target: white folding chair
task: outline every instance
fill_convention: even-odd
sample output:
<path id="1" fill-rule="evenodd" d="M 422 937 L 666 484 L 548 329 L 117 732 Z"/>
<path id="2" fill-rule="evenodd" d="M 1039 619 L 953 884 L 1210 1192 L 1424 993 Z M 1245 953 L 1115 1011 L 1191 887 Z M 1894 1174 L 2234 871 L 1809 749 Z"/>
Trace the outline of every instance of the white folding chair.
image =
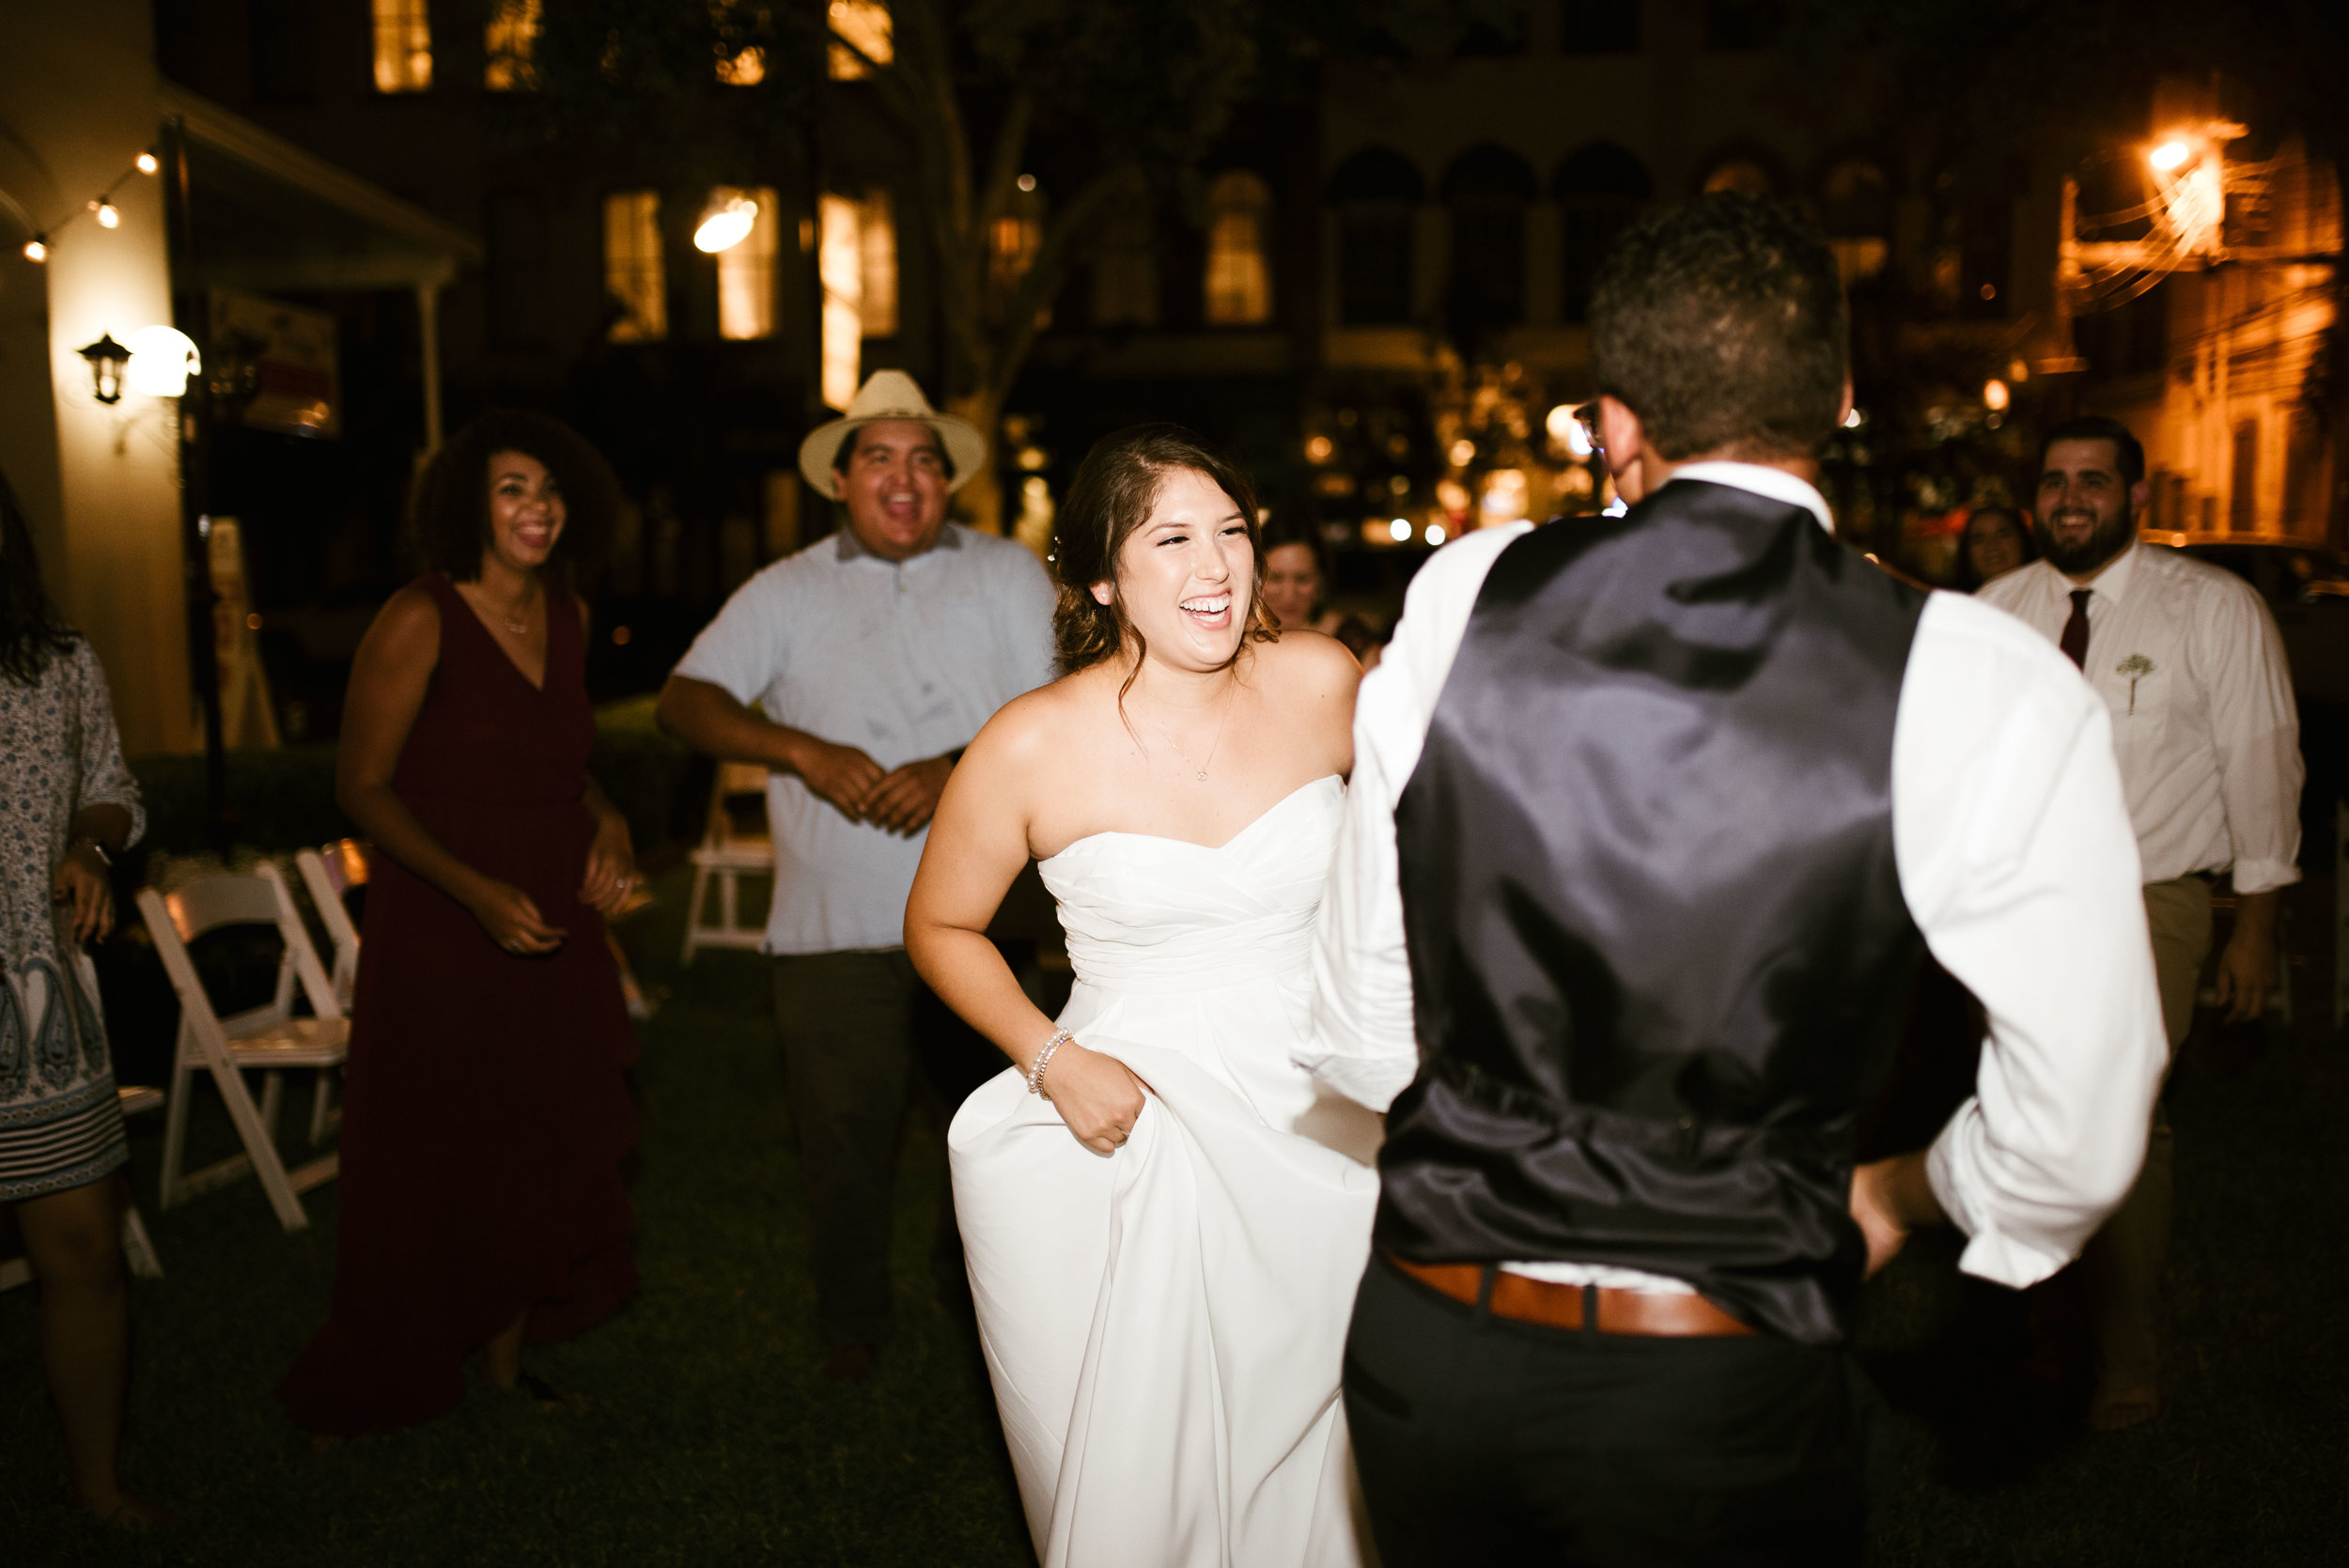
<path id="1" fill-rule="evenodd" d="M 350 919 L 345 896 L 352 887 L 365 887 L 369 877 L 365 847 L 358 840 L 347 838 L 325 846 L 321 850 L 303 848 L 296 854 L 297 866 L 334 952 L 331 978 L 336 997 L 346 1015 L 350 1008 L 359 955 L 360 937 Z"/>
<path id="2" fill-rule="evenodd" d="M 298 1195 L 334 1177 L 339 1157 L 331 1153 L 288 1172 L 273 1141 L 285 1069 L 318 1068 L 311 1126 L 313 1142 L 323 1138 L 328 1113 L 327 1074 L 346 1060 L 350 1026 L 281 875 L 266 862 L 254 874 L 201 877 L 167 896 L 147 888 L 138 894 L 139 908 L 182 1006 L 166 1123 L 160 1201 L 163 1210 L 250 1172 L 257 1176 L 282 1225 L 289 1232 L 307 1225 Z M 285 946 L 272 1001 L 225 1019 L 218 1017 L 185 946 L 208 932 L 239 924 L 274 925 Z M 245 1151 L 196 1172 L 182 1172 L 189 1080 L 198 1068 L 210 1072 Z M 241 1075 L 248 1068 L 264 1072 L 263 1096 L 257 1109 Z M 317 1015 L 311 1018 L 292 1016 L 297 983 Z"/>
<path id="3" fill-rule="evenodd" d="M 143 1278 L 162 1278 L 163 1273 L 159 1258 L 134 1202 L 126 1206 L 122 1221 L 122 1236 L 127 1265 L 132 1275 Z M 163 1093 L 149 1086 L 118 1087 L 119 1104 L 125 1116 L 151 1111 L 164 1106 Z M 0 1291 L 20 1286 L 35 1279 L 28 1258 L 20 1256 L 0 1260 Z"/>
<path id="4" fill-rule="evenodd" d="M 760 820 L 764 826 L 768 769 L 754 764 L 722 762 L 718 767 L 703 843 L 689 854 L 695 872 L 684 939 L 682 963 L 690 965 L 700 948 L 757 949 L 764 937 L 763 925 L 745 927 L 739 920 L 739 882 L 744 875 L 774 875 L 771 831 L 746 833 L 738 831 L 729 805 L 729 799 L 754 795 L 759 801 Z M 705 919 L 708 893 L 714 881 L 720 908 L 715 922 Z"/>

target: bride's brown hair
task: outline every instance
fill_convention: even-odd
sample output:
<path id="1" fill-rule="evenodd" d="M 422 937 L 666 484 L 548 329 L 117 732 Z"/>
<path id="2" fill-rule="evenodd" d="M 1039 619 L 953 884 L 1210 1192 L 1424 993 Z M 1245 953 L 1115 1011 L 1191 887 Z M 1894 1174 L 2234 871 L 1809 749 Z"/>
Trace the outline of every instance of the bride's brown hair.
<path id="1" fill-rule="evenodd" d="M 1146 520 L 1167 477 L 1184 470 L 1201 474 L 1227 494 L 1246 524 L 1253 560 L 1246 629 L 1232 663 L 1249 642 L 1277 642 L 1279 631 L 1265 610 L 1261 591 L 1264 565 L 1255 493 L 1245 474 L 1190 430 L 1170 423 L 1146 423 L 1104 437 L 1084 457 L 1058 513 L 1052 564 L 1059 593 L 1053 627 L 1060 667 L 1065 675 L 1110 659 L 1133 643 L 1138 672 L 1147 644 L 1126 613 L 1117 582 L 1119 557 L 1128 537 Z M 1106 606 L 1093 598 L 1092 585 L 1104 582 L 1112 584 L 1112 599 Z"/>

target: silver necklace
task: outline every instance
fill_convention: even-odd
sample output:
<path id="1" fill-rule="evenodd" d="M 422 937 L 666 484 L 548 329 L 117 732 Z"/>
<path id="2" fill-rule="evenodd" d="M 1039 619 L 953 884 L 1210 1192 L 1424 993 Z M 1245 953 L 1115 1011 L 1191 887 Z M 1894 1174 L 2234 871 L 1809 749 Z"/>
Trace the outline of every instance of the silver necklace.
<path id="1" fill-rule="evenodd" d="M 1150 722 L 1153 727 L 1177 754 L 1186 767 L 1195 767 L 1194 779 L 1199 782 L 1208 782 L 1209 768 L 1220 747 L 1221 736 L 1227 724 L 1232 702 L 1230 691 L 1227 688 L 1223 714 L 1220 720 L 1211 747 L 1205 763 L 1194 765 L 1185 750 L 1154 717 Z"/>

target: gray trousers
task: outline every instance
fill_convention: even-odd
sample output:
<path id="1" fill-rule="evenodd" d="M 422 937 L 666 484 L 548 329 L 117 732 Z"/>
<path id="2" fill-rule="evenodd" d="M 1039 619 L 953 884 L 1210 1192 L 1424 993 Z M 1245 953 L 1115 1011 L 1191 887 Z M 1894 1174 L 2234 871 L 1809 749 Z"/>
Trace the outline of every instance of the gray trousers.
<path id="1" fill-rule="evenodd" d="M 879 1343 L 887 1338 L 891 1317 L 890 1259 L 894 1178 L 909 1110 L 921 1101 L 915 1134 L 936 1140 L 941 1174 L 932 1255 L 941 1286 L 962 1279 L 961 1249 L 944 1171 L 944 1129 L 963 1096 L 1006 1062 L 949 1012 L 918 978 L 905 951 L 886 950 L 776 956 L 773 966 L 773 994 L 789 1106 L 808 1213 L 819 1319 L 831 1343 Z"/>

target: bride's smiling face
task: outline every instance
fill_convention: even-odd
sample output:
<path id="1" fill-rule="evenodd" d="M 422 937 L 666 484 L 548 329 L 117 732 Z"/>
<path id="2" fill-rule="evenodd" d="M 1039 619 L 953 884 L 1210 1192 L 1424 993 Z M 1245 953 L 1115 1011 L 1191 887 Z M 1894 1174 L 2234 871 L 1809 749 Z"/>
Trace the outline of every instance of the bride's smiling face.
<path id="1" fill-rule="evenodd" d="M 1233 660 L 1248 624 L 1256 568 L 1249 524 L 1233 499 L 1205 474 L 1177 469 L 1161 481 L 1146 519 L 1130 533 L 1117 555 L 1117 581 L 1091 584 L 1092 596 L 1104 606 L 1117 600 L 1128 624 L 1143 638 L 1152 658 L 1200 671 L 1220 668 Z"/>

